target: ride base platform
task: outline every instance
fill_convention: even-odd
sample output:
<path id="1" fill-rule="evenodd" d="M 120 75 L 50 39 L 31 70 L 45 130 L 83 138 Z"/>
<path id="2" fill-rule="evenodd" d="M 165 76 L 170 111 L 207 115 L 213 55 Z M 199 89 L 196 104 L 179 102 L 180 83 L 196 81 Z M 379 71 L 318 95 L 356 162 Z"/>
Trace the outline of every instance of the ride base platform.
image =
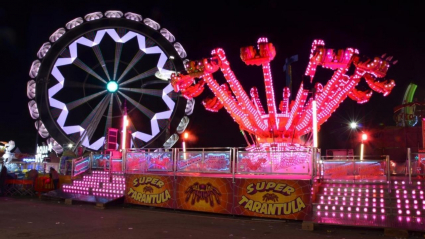
<path id="1" fill-rule="evenodd" d="M 66 192 L 61 189 L 57 189 L 57 190 L 50 191 L 46 193 L 41 194 L 41 198 L 43 199 L 50 200 L 65 200 L 66 205 L 67 204 L 72 204 L 75 200 L 75 202 L 79 202 L 95 204 L 97 208 L 103 209 L 109 206 L 120 204 L 124 203 L 124 196 L 118 197 L 106 197 L 90 195 L 86 195 L 75 193 Z"/>
<path id="2" fill-rule="evenodd" d="M 408 177 L 400 176 L 392 176 L 389 182 L 383 183 L 378 180 L 361 180 L 343 179 L 323 180 L 315 185 L 318 189 L 315 193 L 312 207 L 313 211 L 308 221 L 314 224 L 329 224 L 345 226 L 362 227 L 381 228 L 385 228 L 385 234 L 404 238 L 396 233 L 400 233 L 406 236 L 408 231 L 412 231 L 425 232 L 425 181 L 423 177 L 414 177 L 410 183 Z"/>
<path id="3" fill-rule="evenodd" d="M 43 199 L 64 199 L 66 204 L 72 204 L 73 201 L 93 203 L 99 208 L 104 208 L 107 206 L 115 204 L 120 204 L 124 203 L 124 198 L 125 180 L 124 175 L 120 172 L 94 171 L 87 173 L 77 179 L 73 180 L 71 184 L 64 184 L 61 189 L 53 190 L 41 195 Z"/>

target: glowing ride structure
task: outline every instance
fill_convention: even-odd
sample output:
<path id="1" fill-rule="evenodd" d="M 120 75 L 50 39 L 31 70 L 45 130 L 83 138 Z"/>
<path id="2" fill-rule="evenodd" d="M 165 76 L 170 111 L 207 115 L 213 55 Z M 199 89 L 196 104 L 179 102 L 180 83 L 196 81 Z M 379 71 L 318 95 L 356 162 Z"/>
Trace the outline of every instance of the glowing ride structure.
<path id="1" fill-rule="evenodd" d="M 350 48 L 337 50 L 325 48 L 324 40 L 315 40 L 312 45 L 309 62 L 305 74 L 313 81 L 318 65 L 331 70 L 335 73 L 326 84 L 315 83 L 313 90 L 304 89 L 302 82 L 294 101 L 289 102 L 291 92 L 288 87 L 284 87 L 282 100 L 277 108 L 270 65 L 276 54 L 275 47 L 265 38 L 259 38 L 256 49 L 254 46 L 242 47 L 240 51 L 240 57 L 248 65 L 262 65 L 267 103 L 265 108 L 262 106 L 257 88 L 253 87 L 248 95 L 232 71 L 223 49 L 219 48 L 212 50 L 211 57 L 196 61 L 190 61 L 185 64 L 186 72 L 171 75 L 171 82 L 175 91 L 183 94 L 188 100 L 198 96 L 203 92 L 205 83 L 213 91 L 214 97 L 202 100 L 206 110 L 216 112 L 224 107 L 240 128 L 241 132 L 246 132 L 251 136 L 252 142 L 244 135 L 248 145 L 247 150 L 264 151 L 276 150 L 280 151 L 295 150 L 308 146 L 302 136 L 312 132 L 312 128 L 317 124 L 317 130 L 325 122 L 344 100 L 347 96 L 361 104 L 367 102 L 372 95 L 373 91 L 381 93 L 385 96 L 389 94 L 395 85 L 394 80 L 378 80 L 385 77 L 392 62 L 392 57 L 374 57 L 373 59 L 360 57 L 357 49 Z M 220 84 L 214 79 L 213 74 L 219 70 L 220 70 L 228 83 Z M 364 78 L 370 89 L 365 91 L 356 90 L 357 84 Z M 348 69 L 354 65 L 354 73 L 347 75 Z M 316 111 L 316 124 L 313 125 L 314 111 Z M 309 92 L 313 94 L 309 98 Z"/>
<path id="2" fill-rule="evenodd" d="M 192 113 L 194 103 L 173 92 L 170 80 L 171 73 L 184 70 L 183 60 L 187 55 L 183 47 L 175 38 L 172 33 L 153 20 L 131 12 L 124 13 L 116 10 L 96 12 L 69 21 L 65 26 L 55 31 L 41 47 L 37 54 L 37 60 L 33 61 L 29 74 L 31 78 L 27 84 L 28 105 L 31 117 L 36 120 L 35 125 L 40 136 L 46 139 L 56 153 L 61 153 L 65 145 L 74 144 L 74 151 L 80 145 L 91 150 L 101 150 L 104 145 L 107 128 L 122 128 L 122 116 L 126 115 L 133 120 L 129 122 L 128 128 L 131 132 L 131 145 L 138 148 L 145 147 L 170 148 L 176 143 L 189 122 L 188 116 Z M 123 113 L 122 101 L 128 101 L 128 113 Z"/>

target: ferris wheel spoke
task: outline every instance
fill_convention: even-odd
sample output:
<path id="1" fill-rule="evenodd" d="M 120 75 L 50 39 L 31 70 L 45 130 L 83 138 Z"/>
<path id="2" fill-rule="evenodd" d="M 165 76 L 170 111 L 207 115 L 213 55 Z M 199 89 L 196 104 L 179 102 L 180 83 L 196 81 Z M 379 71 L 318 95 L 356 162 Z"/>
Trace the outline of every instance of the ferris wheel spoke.
<path id="1" fill-rule="evenodd" d="M 74 60 L 73 64 L 77 66 L 85 71 L 99 80 L 106 84 L 107 84 L 107 82 L 89 67 L 83 62 L 79 59 L 78 58 Z"/>
<path id="2" fill-rule="evenodd" d="M 70 110 L 71 110 L 99 96 L 106 93 L 107 91 L 105 90 L 100 92 L 99 92 L 85 97 L 74 101 L 66 104 L 67 109 Z"/>
<path id="3" fill-rule="evenodd" d="M 128 65 L 121 75 L 117 81 L 118 84 L 125 76 L 134 66 L 136 63 L 140 61 L 145 54 L 143 51 L 139 50 Z"/>
<path id="4" fill-rule="evenodd" d="M 116 43 L 115 50 L 114 67 L 114 73 L 113 78 L 115 81 L 117 74 L 118 66 L 120 61 L 122 50 L 123 44 L 121 43 Z"/>
<path id="5" fill-rule="evenodd" d="M 106 106 L 109 104 L 108 95 L 106 95 L 96 106 L 85 119 L 81 124 L 81 127 L 86 128 L 87 128 L 88 125 L 96 119 L 98 115 L 102 115 L 105 110 L 106 110 Z"/>
<path id="6" fill-rule="evenodd" d="M 109 97 L 105 96 L 102 100 L 95 108 L 82 124 L 83 128 L 85 128 L 85 129 L 78 140 L 77 146 L 85 141 L 89 142 L 92 138 L 96 130 L 97 129 L 101 119 L 104 111 L 105 111 L 107 104 L 104 103 L 109 101 L 106 99 Z"/>
<path id="7" fill-rule="evenodd" d="M 121 99 L 119 98 L 117 94 L 114 94 L 114 97 L 117 101 L 119 108 L 119 109 L 122 115 L 123 114 L 124 114 L 122 103 Z"/>
<path id="8" fill-rule="evenodd" d="M 121 90 L 127 91 L 134 92 L 142 94 L 150 95 L 160 97 L 162 97 L 163 91 L 164 90 L 153 89 L 129 88 L 121 87 L 120 90 Z"/>
<path id="9" fill-rule="evenodd" d="M 162 80 L 158 79 L 157 80 L 153 80 L 145 82 L 143 82 L 143 85 L 142 83 L 141 88 L 144 88 L 149 85 L 156 84 L 169 84 L 169 82 L 167 81 Z"/>
<path id="10" fill-rule="evenodd" d="M 115 97 L 118 103 L 119 108 L 120 108 L 122 113 L 125 113 L 121 110 L 123 109 L 122 102 L 116 94 L 115 93 Z M 136 130 L 136 129 L 132 121 L 130 119 L 129 124 L 131 125 L 129 125 L 131 132 L 135 132 Z"/>
<path id="11" fill-rule="evenodd" d="M 106 135 L 107 129 L 112 127 L 112 118 L 113 114 L 112 116 L 113 110 L 113 101 L 114 97 L 112 97 L 116 94 L 110 94 L 109 101 L 107 117 L 105 126 L 105 130 L 104 132 Z"/>
<path id="12" fill-rule="evenodd" d="M 131 121 L 129 122 L 129 126 L 131 133 L 131 139 L 135 148 L 139 148 L 140 147 L 138 143 L 134 140 L 134 138 L 132 134 L 137 131 L 133 123 Z"/>
<path id="13" fill-rule="evenodd" d="M 130 119 L 129 123 L 129 127 L 131 132 L 133 133 L 137 131 L 132 121 Z M 114 96 L 115 94 L 115 99 L 117 100 L 119 108 L 122 109 L 123 109 L 121 100 L 119 98 L 115 93 Z M 137 148 L 140 146 L 135 141 L 133 137 L 134 136 L 131 136 L 133 141 L 134 146 Z"/>
<path id="14" fill-rule="evenodd" d="M 72 81 L 74 82 L 68 81 L 68 86 L 70 89 L 73 88 L 86 88 L 104 90 L 105 88 L 105 87 L 98 84 L 92 84 L 85 82 L 78 82 Z"/>
<path id="15" fill-rule="evenodd" d="M 139 80 L 146 78 L 155 74 L 157 70 L 157 67 L 155 67 L 145 72 L 140 74 L 125 81 L 120 83 L 119 85 L 120 87 L 136 81 Z"/>
<path id="16" fill-rule="evenodd" d="M 152 119 L 155 114 L 155 113 L 139 103 L 128 96 L 121 92 L 118 93 L 123 96 L 126 100 L 132 104 L 140 111 L 144 114 L 150 119 Z"/>
<path id="17" fill-rule="evenodd" d="M 110 75 L 109 77 L 109 73 L 106 66 L 105 61 L 103 57 L 103 55 L 99 46 L 100 45 L 95 45 L 97 46 L 93 46 L 92 48 L 95 53 L 96 56 L 105 73 L 105 74 L 109 81 L 111 80 Z"/>

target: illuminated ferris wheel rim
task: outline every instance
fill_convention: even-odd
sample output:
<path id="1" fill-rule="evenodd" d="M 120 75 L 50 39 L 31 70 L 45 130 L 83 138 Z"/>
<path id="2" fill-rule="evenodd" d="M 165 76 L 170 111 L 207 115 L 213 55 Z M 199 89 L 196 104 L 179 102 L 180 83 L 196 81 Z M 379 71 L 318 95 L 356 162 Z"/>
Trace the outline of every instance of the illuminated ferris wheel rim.
<path id="1" fill-rule="evenodd" d="M 82 134 L 89 129 L 80 125 L 64 126 L 70 112 L 67 108 L 66 104 L 54 98 L 55 94 L 63 89 L 66 80 L 58 66 L 71 65 L 78 57 L 78 46 L 83 45 L 92 48 L 100 44 L 107 34 L 117 43 L 125 43 L 133 39 L 137 39 L 139 50 L 147 54 L 159 54 L 160 57 L 157 63 L 157 68 L 159 72 L 168 71 L 162 69 L 169 57 L 157 46 L 146 47 L 146 36 L 130 31 L 120 37 L 115 29 L 108 28 L 103 30 L 89 31 L 96 33 L 93 41 L 82 36 L 68 45 L 70 52 L 70 58 L 57 58 L 50 74 L 59 82 L 48 89 L 49 105 L 60 110 L 61 114 L 56 121 L 61 129 L 68 135 L 76 133 Z M 158 125 L 158 120 L 170 118 L 175 106 L 174 102 L 168 95 L 172 90 L 169 83 L 162 91 L 162 98 L 169 110 L 158 112 L 151 118 L 151 134 L 139 131 L 133 132 L 133 137 L 148 142 L 161 132 Z M 125 71 L 115 80 L 115 76 L 107 82 L 108 79 L 99 78 L 99 80 L 103 82 L 110 93 L 116 92 L 123 96 L 131 101 L 122 91 L 118 91 L 118 87 L 132 80 L 123 81 L 119 84 L 120 80 L 124 79 Z M 96 150 L 103 146 L 105 135 L 90 144 L 86 136 L 81 145 Z M 110 97 L 104 101 L 107 104 L 116 98 L 110 94 L 103 99 Z M 105 94 L 107 92 L 102 90 L 98 96 Z M 138 105 L 137 101 L 132 101 L 131 103 Z M 108 78 L 111 76 L 107 75 Z"/>
<path id="2" fill-rule="evenodd" d="M 39 57 L 43 61 L 37 70 L 35 80 L 38 84 L 34 87 L 36 92 L 43 92 L 40 94 L 35 94 L 35 99 L 38 105 L 39 114 L 42 122 L 50 135 L 61 144 L 64 145 L 72 142 L 67 136 L 63 129 L 53 117 L 49 109 L 51 97 L 46 93 L 42 93 L 49 91 L 47 84 L 47 79 L 51 80 L 50 75 L 55 66 L 55 64 L 58 60 L 62 50 L 66 48 L 89 32 L 96 32 L 104 30 L 122 28 L 134 33 L 134 34 L 146 37 L 155 42 L 155 46 L 160 48 L 166 57 L 172 59 L 172 63 L 176 71 L 183 71 L 184 67 L 181 59 L 186 56 L 184 49 L 178 52 L 177 48 L 182 46 L 177 42 L 170 44 L 175 40 L 173 35 L 165 29 L 165 33 L 171 34 L 172 41 L 163 32 L 164 28 L 159 31 L 159 23 L 157 29 L 154 29 L 145 22 L 136 21 L 123 18 L 103 18 L 90 21 L 82 22 L 74 28 L 70 29 L 53 42 L 43 57 Z M 191 104 L 192 108 L 188 110 L 188 105 L 186 105 L 186 100 L 179 96 L 174 107 L 169 115 L 171 129 L 179 124 L 179 128 L 184 121 L 184 129 L 189 121 L 183 117 L 185 112 L 187 113 L 193 111 L 193 101 Z M 165 130 L 161 131 L 151 137 L 150 144 L 158 138 L 163 135 Z M 172 144 L 176 142 L 179 136 L 174 135 L 165 143 Z M 156 144 L 152 144 L 151 147 L 162 147 L 163 141 Z M 169 86 L 164 87 L 164 93 L 169 91 Z M 35 119 L 31 110 L 30 102 L 29 104 L 31 116 Z M 31 67 L 30 76 L 33 72 L 33 66 Z M 30 99 L 30 95 L 28 90 L 27 94 Z"/>

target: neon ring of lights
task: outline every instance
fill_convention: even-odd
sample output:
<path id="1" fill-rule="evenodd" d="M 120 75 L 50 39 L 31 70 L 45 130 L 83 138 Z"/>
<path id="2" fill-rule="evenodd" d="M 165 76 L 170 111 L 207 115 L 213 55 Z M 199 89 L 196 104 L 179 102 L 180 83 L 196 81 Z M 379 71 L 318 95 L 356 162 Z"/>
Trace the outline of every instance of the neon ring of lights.
<path id="1" fill-rule="evenodd" d="M 133 13 L 123 13 L 118 11 L 88 13 L 84 18 L 79 17 L 67 23 L 65 28 L 60 28 L 51 35 L 48 42 L 43 44 L 37 54 L 38 59 L 32 63 L 29 75 L 32 79 L 27 83 L 27 95 L 30 100 L 28 104 L 31 117 L 36 120 L 35 126 L 40 136 L 47 139 L 57 153 L 61 153 L 65 144 L 81 145 L 92 150 L 100 150 L 104 145 L 105 135 L 109 127 L 120 129 L 125 108 L 130 119 L 129 126 L 132 137 L 132 147 L 171 147 L 179 139 L 178 135 L 189 122 L 187 115 L 192 113 L 194 103 L 175 93 L 170 83 L 170 74 L 184 70 L 183 60 L 187 56 L 184 48 L 167 29 L 163 28 L 156 22 L 148 18 L 142 19 L 141 15 Z"/>

